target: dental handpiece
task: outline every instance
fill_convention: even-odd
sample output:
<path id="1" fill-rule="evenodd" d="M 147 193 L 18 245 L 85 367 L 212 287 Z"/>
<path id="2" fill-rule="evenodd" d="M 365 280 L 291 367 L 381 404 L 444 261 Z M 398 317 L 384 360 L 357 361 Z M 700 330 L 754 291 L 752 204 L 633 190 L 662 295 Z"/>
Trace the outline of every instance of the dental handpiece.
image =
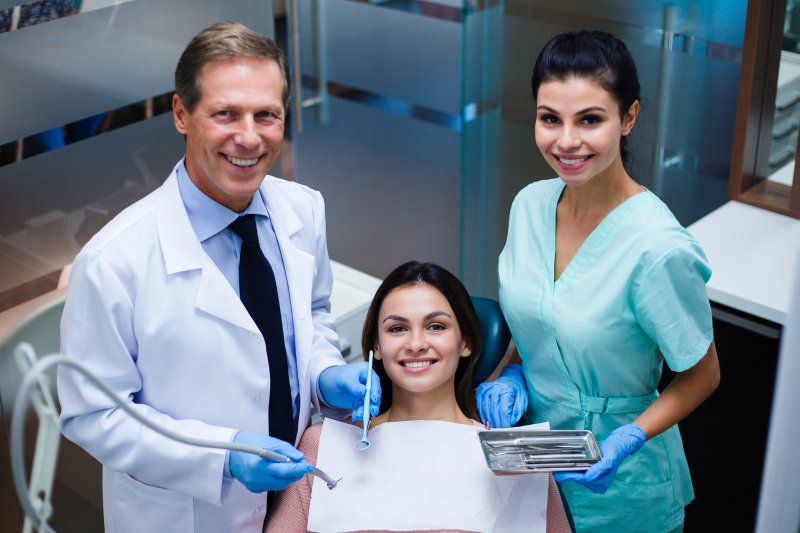
<path id="1" fill-rule="evenodd" d="M 267 449 L 262 449 L 259 456 L 267 460 L 274 462 L 284 462 L 289 463 L 294 462 L 290 457 Z M 329 489 L 331 490 L 335 488 L 341 479 L 335 480 L 328 475 L 323 471 L 315 466 L 312 469 L 311 473 L 324 481 Z"/>

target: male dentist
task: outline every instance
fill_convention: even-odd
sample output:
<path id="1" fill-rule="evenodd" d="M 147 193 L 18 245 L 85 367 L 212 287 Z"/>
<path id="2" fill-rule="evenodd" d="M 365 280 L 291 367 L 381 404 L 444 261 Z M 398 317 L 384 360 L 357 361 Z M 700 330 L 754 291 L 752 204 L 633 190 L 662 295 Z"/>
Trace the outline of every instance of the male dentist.
<path id="1" fill-rule="evenodd" d="M 289 90 L 285 56 L 273 41 L 237 23 L 220 22 L 196 34 L 183 53 L 175 70 L 174 126 L 186 139 L 186 154 L 160 188 L 122 212 L 90 240 L 74 261 L 62 323 L 62 352 L 86 365 L 145 417 L 178 433 L 200 438 L 250 444 L 289 456 L 292 463 L 275 463 L 250 454 L 190 446 L 169 439 L 135 421 L 77 373 L 65 367 L 58 374 L 62 432 L 103 463 L 103 495 L 106 532 L 262 531 L 270 491 L 281 489 L 309 473 L 311 467 L 293 446 L 308 424 L 312 408 L 352 409 L 353 419 L 361 419 L 367 366 L 343 364 L 330 308 L 332 277 L 326 242 L 324 206 L 321 194 L 304 186 L 266 175 L 278 157 L 283 137 Z M 379 391 L 370 398 L 375 415 L 379 404 Z"/>

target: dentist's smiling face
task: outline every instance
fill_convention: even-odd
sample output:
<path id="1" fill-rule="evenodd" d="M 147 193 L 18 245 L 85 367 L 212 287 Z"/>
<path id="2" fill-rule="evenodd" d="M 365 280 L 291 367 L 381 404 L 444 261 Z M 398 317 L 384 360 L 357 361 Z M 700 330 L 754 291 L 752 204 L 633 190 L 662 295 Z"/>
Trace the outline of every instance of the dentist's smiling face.
<path id="1" fill-rule="evenodd" d="M 248 206 L 254 194 L 278 157 L 284 134 L 285 111 L 283 105 L 283 79 L 276 61 L 246 57 L 237 57 L 227 60 L 210 62 L 202 67 L 199 80 L 201 97 L 193 110 L 189 111 L 177 95 L 173 97 L 173 112 L 176 129 L 186 136 L 186 169 L 193 183 L 209 197 L 236 212 L 240 212 Z"/>
<path id="2" fill-rule="evenodd" d="M 598 83 L 588 78 L 570 77 L 564 80 L 545 81 L 539 87 L 536 102 L 535 140 L 546 161 L 568 185 L 581 186 L 596 176 L 623 171 L 620 149 L 621 137 L 630 133 L 638 113 L 638 100 L 622 117 L 617 100 Z"/>
<path id="3" fill-rule="evenodd" d="M 452 397 L 456 372 L 460 358 L 468 356 L 471 352 L 463 340 L 456 316 L 445 296 L 432 286 L 424 284 L 397 287 L 387 295 L 381 306 L 378 318 L 378 344 L 375 357 L 383 362 L 383 366 L 392 383 L 394 400 L 406 393 L 425 393 Z"/>

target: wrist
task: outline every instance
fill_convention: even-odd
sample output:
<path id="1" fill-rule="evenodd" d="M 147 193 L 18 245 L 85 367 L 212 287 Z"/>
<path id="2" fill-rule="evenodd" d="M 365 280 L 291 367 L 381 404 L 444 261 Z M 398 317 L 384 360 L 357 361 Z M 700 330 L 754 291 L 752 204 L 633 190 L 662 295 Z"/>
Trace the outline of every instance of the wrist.
<path id="1" fill-rule="evenodd" d="M 520 364 L 510 364 L 505 366 L 501 372 L 499 377 L 503 377 L 515 380 L 521 382 L 524 386 L 526 382 L 523 369 Z"/>
<path id="2" fill-rule="evenodd" d="M 329 382 L 334 378 L 334 374 L 330 373 L 331 369 L 335 368 L 339 365 L 331 365 L 321 371 L 317 380 L 317 388 L 321 401 L 329 407 L 333 406 L 331 399 L 333 391 L 331 390 L 334 386 L 334 384 Z M 326 398 L 326 392 L 328 396 Z"/>
<path id="3" fill-rule="evenodd" d="M 618 428 L 612 432 L 623 437 L 628 442 L 630 443 L 630 454 L 632 454 L 639 450 L 645 443 L 647 439 L 645 431 L 638 425 L 634 423 L 629 423 Z"/>

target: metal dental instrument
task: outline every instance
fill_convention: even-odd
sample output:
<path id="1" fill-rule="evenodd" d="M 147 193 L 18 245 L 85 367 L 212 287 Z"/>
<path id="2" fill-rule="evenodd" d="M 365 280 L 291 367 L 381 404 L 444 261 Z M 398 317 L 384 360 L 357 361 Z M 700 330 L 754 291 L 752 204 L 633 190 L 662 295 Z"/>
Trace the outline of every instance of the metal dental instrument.
<path id="1" fill-rule="evenodd" d="M 362 437 L 360 441 L 356 443 L 355 447 L 359 450 L 366 450 L 370 445 L 368 438 L 368 434 L 370 418 L 370 403 L 372 383 L 373 351 L 370 349 L 368 360 L 368 372 L 366 380 L 366 387 L 363 410 L 363 426 Z"/>
<path id="2" fill-rule="evenodd" d="M 290 458 L 282 454 L 266 449 L 261 449 L 261 451 L 258 455 L 264 459 L 274 462 L 283 462 L 288 463 L 295 462 Z M 323 471 L 315 466 L 312 469 L 311 473 L 324 481 L 329 489 L 334 489 L 342 478 L 335 480 L 328 475 Z"/>

